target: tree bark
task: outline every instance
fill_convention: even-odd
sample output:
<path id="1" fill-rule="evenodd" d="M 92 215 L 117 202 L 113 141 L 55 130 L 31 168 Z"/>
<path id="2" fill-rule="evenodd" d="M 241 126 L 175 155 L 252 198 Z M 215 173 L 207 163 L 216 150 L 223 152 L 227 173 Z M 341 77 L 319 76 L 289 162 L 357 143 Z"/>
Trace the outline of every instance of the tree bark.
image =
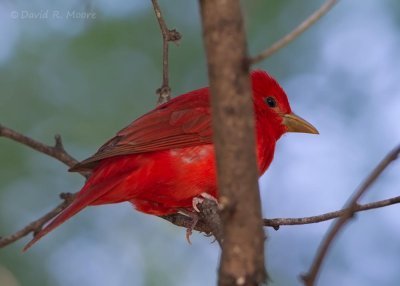
<path id="1" fill-rule="evenodd" d="M 200 5 L 204 40 L 208 64 L 208 71 L 211 94 L 211 99 L 214 139 L 217 161 L 217 170 L 220 210 L 223 227 L 223 235 L 222 252 L 219 273 L 218 285 L 259 285 L 266 281 L 266 273 L 264 263 L 264 235 L 259 192 L 258 187 L 258 171 L 256 165 L 254 119 L 254 115 L 250 84 L 246 39 L 239 0 L 228 1 L 200 0 Z"/>

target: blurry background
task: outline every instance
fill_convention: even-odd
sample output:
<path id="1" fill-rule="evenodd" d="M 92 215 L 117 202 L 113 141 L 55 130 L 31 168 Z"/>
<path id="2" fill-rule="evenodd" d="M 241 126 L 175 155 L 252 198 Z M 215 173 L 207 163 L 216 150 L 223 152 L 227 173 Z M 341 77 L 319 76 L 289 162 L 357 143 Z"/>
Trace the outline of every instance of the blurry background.
<path id="1" fill-rule="evenodd" d="M 294 134 L 286 135 L 278 144 L 276 157 L 268 173 L 260 180 L 265 217 L 299 217 L 319 214 L 339 209 L 362 180 L 388 151 L 400 142 L 400 2 L 396 1 L 353 0 L 340 2 L 329 14 L 293 43 L 256 67 L 269 70 L 279 81 L 287 92 L 294 111 L 314 124 L 320 130 L 321 136 Z M 0 123 L 52 145 L 54 134 L 61 133 L 66 150 L 79 159 L 86 158 L 117 131 L 137 117 L 155 106 L 156 100 L 155 91 L 161 84 L 161 36 L 150 1 L 129 0 L 63 1 L 38 0 L 34 1 L 1 1 L 0 6 Z M 184 230 L 158 218 L 137 213 L 128 203 L 87 209 L 42 240 L 26 254 L 20 253 L 26 238 L 0 251 L 0 286 L 86 285 L 91 286 L 128 285 L 215 285 L 219 253 L 218 246 L 211 239 L 197 233 L 192 236 L 192 246 L 186 243 Z M 321 285 L 400 285 L 400 206 L 395 206 L 358 214 L 335 243 L 325 262 L 319 281 Z M 57 161 L 0 137 L 0 235 L 11 234 L 60 203 L 58 193 L 76 191 L 83 185 L 83 178 L 76 174 L 66 172 L 67 168 Z M 160 1 L 169 28 L 177 28 L 184 36 L 178 46 L 171 46 L 170 61 L 171 86 L 175 95 L 206 85 L 207 80 L 197 1 Z M 331 222 L 312 225 L 283 227 L 278 232 L 268 228 L 267 263 L 273 285 L 299 285 L 298 275 L 308 269 L 317 247 Z M 252 0 L 244 2 L 250 54 L 257 53 L 291 30 L 324 1 L 271 1 Z M 362 201 L 377 200 L 399 195 L 400 164 L 396 161 Z"/>

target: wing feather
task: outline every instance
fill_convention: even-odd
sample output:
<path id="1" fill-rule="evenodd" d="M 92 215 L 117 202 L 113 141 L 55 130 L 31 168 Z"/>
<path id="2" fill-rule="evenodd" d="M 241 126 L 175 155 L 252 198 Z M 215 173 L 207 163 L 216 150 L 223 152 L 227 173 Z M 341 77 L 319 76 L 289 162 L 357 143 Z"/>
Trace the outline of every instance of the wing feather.
<path id="1" fill-rule="evenodd" d="M 134 154 L 186 147 L 212 143 L 212 137 L 211 120 L 208 91 L 207 87 L 199 90 L 177 97 L 142 116 L 120 131 L 116 135 L 99 148 L 96 154 L 72 167 L 69 171 L 84 171 L 93 169 L 100 160 L 111 157 L 123 155 Z"/>

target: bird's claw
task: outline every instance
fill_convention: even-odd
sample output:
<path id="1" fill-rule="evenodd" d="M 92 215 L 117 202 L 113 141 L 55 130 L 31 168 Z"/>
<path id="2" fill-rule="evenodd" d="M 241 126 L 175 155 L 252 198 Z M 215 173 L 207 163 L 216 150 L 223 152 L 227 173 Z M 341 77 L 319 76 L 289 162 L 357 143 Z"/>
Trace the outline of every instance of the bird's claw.
<path id="1" fill-rule="evenodd" d="M 192 230 L 191 228 L 187 228 L 186 233 L 186 239 L 189 244 L 193 244 L 191 242 L 190 237 L 192 234 Z"/>
<path id="2" fill-rule="evenodd" d="M 200 211 L 197 206 L 199 204 L 203 202 L 205 198 L 206 199 L 211 200 L 217 203 L 218 206 L 218 200 L 213 196 L 205 192 L 203 192 L 199 195 L 201 196 L 194 197 L 192 200 L 192 206 L 195 211 L 199 213 Z"/>
<path id="3" fill-rule="evenodd" d="M 199 204 L 203 202 L 204 200 L 204 198 L 198 197 L 194 197 L 192 200 L 192 206 L 195 211 L 199 213 L 200 211 L 197 206 Z"/>
<path id="4" fill-rule="evenodd" d="M 191 216 L 192 221 L 191 225 L 187 228 L 186 233 L 186 239 L 190 245 L 191 243 L 192 245 L 190 238 L 191 235 L 193 230 L 197 224 L 199 220 L 199 217 L 197 213 L 193 212 L 189 212 L 188 215 L 190 218 Z"/>
<path id="5" fill-rule="evenodd" d="M 197 205 L 202 203 L 205 199 L 211 200 L 217 203 L 218 205 L 218 200 L 213 196 L 205 192 L 203 192 L 198 196 L 193 198 L 192 201 L 192 206 L 194 210 L 194 212 L 187 210 L 181 210 L 182 213 L 188 216 L 192 219 L 192 221 L 191 225 L 187 228 L 186 233 L 186 240 L 187 240 L 190 245 L 191 243 L 190 237 L 192 234 L 193 230 L 197 224 L 199 220 L 199 215 L 197 214 L 201 212 L 197 206 Z"/>

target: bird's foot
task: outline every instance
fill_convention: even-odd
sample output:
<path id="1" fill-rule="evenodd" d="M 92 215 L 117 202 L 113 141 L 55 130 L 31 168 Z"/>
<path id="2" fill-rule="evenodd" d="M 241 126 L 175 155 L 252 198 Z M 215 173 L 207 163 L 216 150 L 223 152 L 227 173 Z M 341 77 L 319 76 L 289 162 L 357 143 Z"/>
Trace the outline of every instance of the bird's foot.
<path id="1" fill-rule="evenodd" d="M 192 234 L 192 232 L 197 224 L 199 220 L 199 216 L 198 213 L 182 209 L 180 212 L 189 217 L 192 219 L 191 225 L 187 228 L 186 233 L 186 238 L 189 244 L 192 244 L 190 238 L 190 237 Z"/>
<path id="2" fill-rule="evenodd" d="M 194 229 L 197 224 L 199 220 L 199 215 L 196 213 L 192 213 L 191 219 L 192 217 L 192 223 L 188 229 L 187 227 L 186 234 L 186 238 L 189 244 L 192 244 L 190 238 L 190 237 L 192 234 L 193 229 Z"/>
<path id="3" fill-rule="evenodd" d="M 189 244 L 191 244 L 191 242 L 190 237 L 199 220 L 199 214 L 197 214 L 201 211 L 198 209 L 197 205 L 201 203 L 206 199 L 211 200 L 217 203 L 218 205 L 218 200 L 213 196 L 205 192 L 203 192 L 198 196 L 193 198 L 192 201 L 192 206 L 194 210 L 195 211 L 191 211 L 186 209 L 180 209 L 180 212 L 189 217 L 192 219 L 191 225 L 187 228 L 186 233 L 186 238 Z"/>
<path id="4" fill-rule="evenodd" d="M 199 204 L 203 202 L 205 198 L 206 199 L 211 200 L 217 203 L 218 206 L 218 200 L 213 196 L 205 192 L 204 192 L 199 195 L 201 196 L 194 197 L 192 200 L 192 205 L 193 209 L 197 212 L 201 212 L 200 211 L 197 206 Z"/>

